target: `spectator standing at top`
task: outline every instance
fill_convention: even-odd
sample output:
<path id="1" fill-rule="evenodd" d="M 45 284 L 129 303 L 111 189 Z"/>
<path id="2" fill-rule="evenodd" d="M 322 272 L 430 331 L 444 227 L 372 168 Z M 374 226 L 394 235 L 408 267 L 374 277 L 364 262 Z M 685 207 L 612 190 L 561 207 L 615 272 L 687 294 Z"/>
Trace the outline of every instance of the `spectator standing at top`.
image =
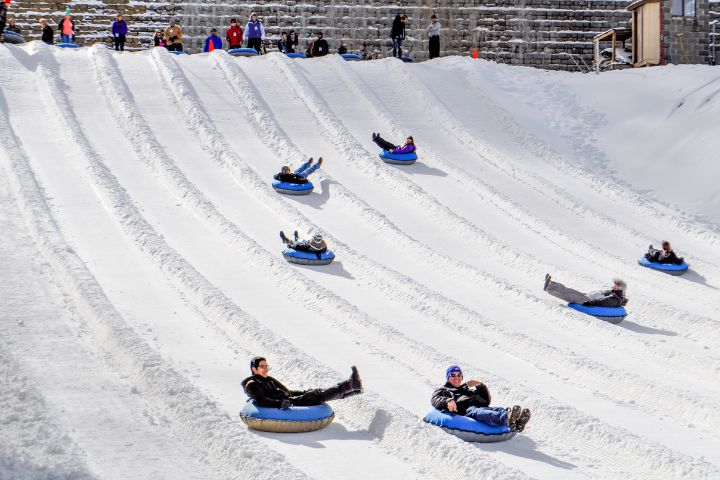
<path id="1" fill-rule="evenodd" d="M 329 48 L 327 41 L 323 37 L 323 32 L 319 31 L 317 34 L 317 39 L 314 43 L 313 48 L 313 56 L 316 57 L 324 56 L 328 54 Z"/>
<path id="2" fill-rule="evenodd" d="M 218 30 L 212 27 L 211 34 L 206 39 L 204 47 L 203 52 L 211 52 L 217 49 L 222 49 L 222 41 L 218 35 Z"/>
<path id="3" fill-rule="evenodd" d="M 155 47 L 165 47 L 165 44 L 162 31 L 158 29 L 154 32 L 153 42 Z"/>
<path id="4" fill-rule="evenodd" d="M 234 49 L 241 48 L 244 39 L 243 34 L 243 30 L 237 23 L 236 19 L 232 18 L 230 21 L 230 27 L 226 33 L 226 40 L 228 43 L 228 49 Z"/>
<path id="5" fill-rule="evenodd" d="M 124 20 L 122 15 L 118 14 L 115 20 L 112 25 L 112 33 L 114 41 L 114 49 L 117 51 L 124 51 L 124 45 L 126 40 L 126 36 L 128 32 L 128 28 L 127 24 Z"/>
<path id="6" fill-rule="evenodd" d="M 256 13 L 252 12 L 249 21 L 246 26 L 245 32 L 248 42 L 248 48 L 254 48 L 260 55 L 261 53 L 262 41 L 265 36 L 264 28 L 262 22 L 258 18 Z"/>
<path id="7" fill-rule="evenodd" d="M 308 40 L 305 54 L 307 58 L 313 57 L 314 46 L 314 42 L 312 40 Z"/>
<path id="8" fill-rule="evenodd" d="M 436 58 L 440 56 L 440 33 L 441 25 L 437 20 L 436 15 L 431 15 L 431 22 L 426 29 L 429 36 L 429 58 L 431 59 Z"/>
<path id="9" fill-rule="evenodd" d="M 393 57 L 402 58 L 402 44 L 405 38 L 405 23 L 407 18 L 405 15 L 401 16 L 397 14 L 393 22 L 391 29 L 391 36 L 393 48 Z"/>
<path id="10" fill-rule="evenodd" d="M 288 34 L 286 43 L 285 48 L 286 46 L 286 53 L 295 53 L 297 47 L 299 42 L 297 35 L 292 29 Z"/>
<path id="11" fill-rule="evenodd" d="M 58 25 L 58 29 L 62 43 L 70 43 L 74 40 L 75 34 L 75 26 L 74 22 L 71 18 L 70 9 L 68 8 L 65 13 L 65 15 Z"/>
<path id="12" fill-rule="evenodd" d="M 3 31 L 4 33 L 6 23 L 7 15 L 7 8 L 6 1 L 0 0 L 0 40 L 4 41 L 4 36 Z M 9 4 L 9 0 L 7 3 Z"/>
<path id="13" fill-rule="evenodd" d="M 341 55 L 343 54 L 347 54 L 347 48 L 343 42 L 341 42 L 341 44 L 339 48 L 337 53 Z"/>
<path id="14" fill-rule="evenodd" d="M 53 29 L 49 25 L 48 20 L 44 19 L 41 19 L 40 22 L 42 29 L 42 33 L 41 40 L 45 43 L 51 45 L 55 42 L 53 40 L 54 34 Z"/>
<path id="15" fill-rule="evenodd" d="M 171 20 L 169 25 L 164 31 L 163 38 L 166 46 L 169 51 L 183 51 L 183 44 L 182 46 L 183 35 L 182 30 L 180 26 L 176 25 L 175 19 Z"/>

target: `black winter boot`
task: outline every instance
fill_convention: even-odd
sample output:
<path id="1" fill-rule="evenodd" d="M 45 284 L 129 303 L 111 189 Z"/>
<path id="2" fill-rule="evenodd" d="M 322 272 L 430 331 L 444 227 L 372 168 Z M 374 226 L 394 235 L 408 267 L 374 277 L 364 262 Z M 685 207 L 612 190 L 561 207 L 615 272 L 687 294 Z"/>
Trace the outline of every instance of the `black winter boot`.
<path id="1" fill-rule="evenodd" d="M 283 243 L 287 244 L 291 242 L 290 241 L 287 237 L 283 231 L 280 231 L 280 237 L 283 242 Z"/>
<path id="2" fill-rule="evenodd" d="M 349 382 L 353 390 L 359 392 L 357 393 L 362 393 L 363 391 L 362 381 L 361 381 L 358 370 L 356 366 L 351 366 L 351 370 L 352 372 L 350 377 Z"/>
<path id="3" fill-rule="evenodd" d="M 340 399 L 344 398 L 343 384 L 341 383 L 327 389 L 321 390 L 319 392 L 320 396 L 324 402 Z"/>

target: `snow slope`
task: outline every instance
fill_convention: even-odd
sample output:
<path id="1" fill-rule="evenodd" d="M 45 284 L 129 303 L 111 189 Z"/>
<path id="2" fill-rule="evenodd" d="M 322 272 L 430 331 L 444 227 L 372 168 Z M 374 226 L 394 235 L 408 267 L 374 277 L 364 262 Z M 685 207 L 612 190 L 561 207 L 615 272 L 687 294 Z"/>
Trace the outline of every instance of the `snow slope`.
<path id="1" fill-rule="evenodd" d="M 436 478 L 442 474 L 502 479 L 720 478 L 718 393 L 720 293 L 718 168 L 712 119 L 720 110 L 715 69 L 697 66 L 668 67 L 594 75 L 554 73 L 452 57 L 410 66 L 396 61 L 344 62 L 336 56 L 297 62 L 277 54 L 256 58 L 233 58 L 224 53 L 175 57 L 162 50 L 120 55 L 99 47 L 64 52 L 35 42 L 24 47 L 0 46 L 0 255 L 3 267 L 1 290 L 0 385 L 4 408 L 0 418 L 0 478 L 206 478 Z M 337 419 L 326 430 L 294 436 L 249 432 L 236 416 L 245 399 L 240 383 L 251 355 L 267 355 L 273 374 L 295 388 L 324 386 L 347 377 L 351 363 L 359 366 L 367 393 L 333 404 Z M 461 363 L 468 377 L 488 382 L 496 405 L 523 404 L 534 411 L 527 432 L 504 444 L 470 445 L 422 422 L 432 392 L 450 363 Z M 630 316 L 617 327 L 579 314 L 541 292 L 546 271 L 564 283 L 588 290 L 604 287 L 614 275 L 629 282 Z M 338 258 L 326 268 L 289 266 L 280 256 L 279 229 L 324 233 Z M 327 162 L 312 178 L 317 190 L 309 197 L 279 197 L 270 186 L 270 177 L 284 164 L 296 165 L 311 155 Z M 667 237 L 692 266 L 684 277 L 671 277 L 636 266 L 640 253 Z M 373 130 L 395 140 L 412 133 L 419 145 L 420 160 L 410 168 L 383 164 L 369 135 Z"/>

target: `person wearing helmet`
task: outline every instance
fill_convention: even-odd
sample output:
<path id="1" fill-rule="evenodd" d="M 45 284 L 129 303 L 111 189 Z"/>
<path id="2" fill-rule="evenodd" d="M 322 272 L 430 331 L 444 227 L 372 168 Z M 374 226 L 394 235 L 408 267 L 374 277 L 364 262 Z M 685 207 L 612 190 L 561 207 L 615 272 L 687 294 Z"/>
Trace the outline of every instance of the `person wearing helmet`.
<path id="1" fill-rule="evenodd" d="M 396 145 L 382 138 L 379 133 L 372 133 L 372 140 L 381 148 L 391 153 L 400 154 L 408 154 L 414 152 L 416 148 L 414 142 L 413 136 L 408 136 L 405 143 L 402 146 Z"/>
<path id="2" fill-rule="evenodd" d="M 506 426 L 515 431 L 522 432 L 530 419 L 531 414 L 529 409 L 523 409 L 518 405 L 509 408 L 495 407 L 490 407 L 491 399 L 489 390 L 485 384 L 477 380 L 469 380 L 465 383 L 463 379 L 463 373 L 459 365 L 452 365 L 446 369 L 446 381 L 445 385 L 435 390 L 432 395 L 431 402 L 432 406 L 438 410 L 445 411 L 455 414 L 469 417 L 492 426 Z"/>
<path id="3" fill-rule="evenodd" d="M 278 181 L 296 184 L 304 184 L 308 182 L 307 177 L 316 171 L 322 165 L 324 160 L 320 157 L 317 164 L 313 165 L 314 159 L 312 157 L 293 172 L 289 166 L 283 166 L 280 173 L 276 174 L 273 178 Z"/>
<path id="4" fill-rule="evenodd" d="M 251 359 L 250 366 L 252 375 L 240 382 L 248 397 L 248 401 L 253 401 L 258 407 L 279 408 L 285 410 L 293 406 L 315 406 L 328 401 L 347 398 L 364 392 L 358 370 L 355 366 L 351 366 L 351 376 L 346 380 L 326 389 L 290 390 L 277 380 L 268 375 L 270 368 L 265 358 L 259 356 Z"/>
<path id="5" fill-rule="evenodd" d="M 613 284 L 611 290 L 588 292 L 590 293 L 584 293 L 565 286 L 560 283 L 552 281 L 551 276 L 546 273 L 544 285 L 544 290 L 548 293 L 567 302 L 581 304 L 585 306 L 618 307 L 626 305 L 628 300 L 626 297 L 627 286 L 625 281 L 619 278 L 613 279 Z"/>
<path id="6" fill-rule="evenodd" d="M 282 230 L 280 233 L 280 238 L 288 247 L 294 250 L 310 253 L 316 253 L 319 259 L 322 253 L 324 253 L 328 251 L 327 245 L 321 234 L 317 233 L 309 240 L 299 240 L 299 236 L 297 230 L 294 233 L 294 241 L 290 240 Z"/>

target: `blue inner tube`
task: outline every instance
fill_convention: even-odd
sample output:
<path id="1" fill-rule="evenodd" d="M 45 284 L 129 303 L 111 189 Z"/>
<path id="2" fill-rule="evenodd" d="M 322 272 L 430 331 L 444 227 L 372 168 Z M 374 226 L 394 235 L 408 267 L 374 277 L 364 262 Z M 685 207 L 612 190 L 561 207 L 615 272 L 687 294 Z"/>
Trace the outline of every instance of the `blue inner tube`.
<path id="1" fill-rule="evenodd" d="M 282 252 L 283 257 L 290 263 L 305 265 L 326 265 L 330 263 L 334 260 L 335 256 L 333 252 L 329 250 L 320 254 L 320 259 L 317 254 L 294 250 L 289 247 Z"/>
<path id="2" fill-rule="evenodd" d="M 568 306 L 580 312 L 600 318 L 611 323 L 619 323 L 628 315 L 624 307 L 612 307 L 590 306 L 584 306 L 580 304 L 573 303 L 569 303 Z"/>
<path id="3" fill-rule="evenodd" d="M 332 408 L 327 404 L 305 407 L 292 407 L 286 410 L 276 408 L 260 407 L 249 401 L 244 405 L 239 414 L 242 420 L 251 428 L 264 431 L 284 433 L 296 433 L 317 430 L 326 426 L 333 421 L 334 415 Z"/>
<path id="4" fill-rule="evenodd" d="M 408 165 L 413 163 L 418 159 L 416 152 L 409 153 L 405 154 L 399 154 L 393 153 L 383 150 L 379 155 L 381 159 L 387 163 L 395 164 Z"/>
<path id="5" fill-rule="evenodd" d="M 25 38 L 21 34 L 5 29 L 3 33 L 5 37 L 5 42 L 8 43 L 14 44 L 25 43 Z"/>
<path id="6" fill-rule="evenodd" d="M 688 270 L 689 266 L 684 262 L 680 265 L 674 264 L 664 264 L 656 262 L 651 262 L 644 258 L 639 259 L 638 263 L 642 266 L 667 273 L 673 275 L 680 275 L 684 273 Z"/>
<path id="7" fill-rule="evenodd" d="M 413 61 L 414 60 L 410 57 L 408 56 L 404 56 L 400 59 L 404 62 L 407 63 L 412 63 Z"/>
<path id="8" fill-rule="evenodd" d="M 228 50 L 228 54 L 235 56 L 254 56 L 258 55 L 258 53 L 255 49 L 251 48 L 237 48 Z"/>
<path id="9" fill-rule="evenodd" d="M 346 60 L 362 60 L 362 56 L 361 58 L 360 55 L 356 54 L 345 53 L 347 54 L 340 54 L 341 57 Z"/>
<path id="10" fill-rule="evenodd" d="M 73 49 L 80 48 L 80 46 L 76 44 L 72 43 L 56 43 L 55 46 L 62 48 L 71 48 Z"/>
<path id="11" fill-rule="evenodd" d="M 272 183 L 272 186 L 277 192 L 292 195 L 305 195 L 309 194 L 313 191 L 314 185 L 310 182 L 303 184 L 298 184 L 286 182 L 276 181 Z"/>
<path id="12" fill-rule="evenodd" d="M 439 426 L 449 433 L 469 442 L 481 442 L 486 443 L 504 441 L 513 437 L 517 433 L 506 426 L 492 426 L 461 415 L 456 415 L 446 411 L 440 411 L 434 408 L 424 417 L 424 421 L 433 425 Z"/>
<path id="13" fill-rule="evenodd" d="M 189 55 L 189 53 L 184 51 L 169 51 L 169 53 L 176 55 Z"/>
<path id="14" fill-rule="evenodd" d="M 304 53 L 300 53 L 294 52 L 296 53 L 287 53 L 286 56 L 290 58 L 306 58 L 306 56 Z"/>

